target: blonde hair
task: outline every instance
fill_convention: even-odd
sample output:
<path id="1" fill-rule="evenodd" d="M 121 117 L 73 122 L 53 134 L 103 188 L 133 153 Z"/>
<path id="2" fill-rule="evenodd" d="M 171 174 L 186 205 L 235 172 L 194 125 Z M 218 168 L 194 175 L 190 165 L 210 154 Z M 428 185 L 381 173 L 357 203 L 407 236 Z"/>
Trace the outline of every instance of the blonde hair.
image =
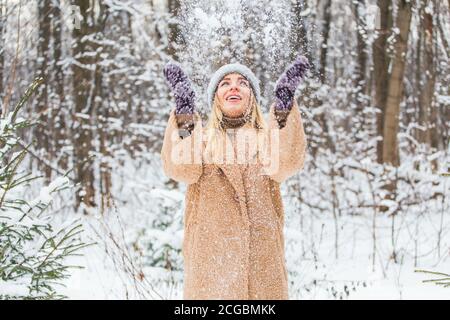
<path id="1" fill-rule="evenodd" d="M 222 117 L 223 115 L 217 93 L 215 93 L 211 112 L 206 127 L 207 132 L 205 152 L 209 159 L 220 159 L 221 153 L 223 151 L 225 135 L 225 129 L 221 125 Z M 259 130 L 263 130 L 267 129 L 267 125 L 260 107 L 256 100 L 253 90 L 250 91 L 249 108 L 245 111 L 250 113 L 250 121 L 251 127 Z"/>

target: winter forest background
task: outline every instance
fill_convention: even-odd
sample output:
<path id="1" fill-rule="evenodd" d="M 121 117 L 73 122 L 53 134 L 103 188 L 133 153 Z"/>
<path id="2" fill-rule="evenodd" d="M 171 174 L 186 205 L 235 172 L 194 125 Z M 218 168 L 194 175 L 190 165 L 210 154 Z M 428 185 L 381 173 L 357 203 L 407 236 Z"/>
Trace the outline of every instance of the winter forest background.
<path id="1" fill-rule="evenodd" d="M 287 181 L 282 187 L 286 216 L 285 235 L 291 299 L 449 299 L 448 276 L 450 272 L 450 66 L 450 1 L 444 0 L 304 0 L 256 1 L 165 0 L 0 0 L 0 298 L 57 298 L 173 299 L 182 297 L 182 255 L 184 193 L 186 186 L 164 177 L 159 157 L 165 126 L 174 101 L 162 75 L 163 65 L 170 60 L 179 60 L 195 84 L 198 110 L 207 121 L 206 88 L 210 76 L 221 64 L 238 61 L 249 66 L 262 81 L 263 109 L 267 113 L 276 79 L 299 52 L 305 54 L 315 66 L 297 94 L 308 140 L 308 151 L 304 170 Z M 25 95 L 26 89 L 39 77 L 33 88 Z M 427 275 L 419 270 L 441 272 Z"/>

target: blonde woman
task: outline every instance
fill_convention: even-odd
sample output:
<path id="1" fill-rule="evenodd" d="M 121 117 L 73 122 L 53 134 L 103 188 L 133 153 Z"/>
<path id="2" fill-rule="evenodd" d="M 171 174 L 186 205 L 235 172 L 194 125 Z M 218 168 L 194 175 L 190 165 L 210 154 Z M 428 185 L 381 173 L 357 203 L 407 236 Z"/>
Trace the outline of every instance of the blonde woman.
<path id="1" fill-rule="evenodd" d="M 284 213 L 279 184 L 303 168 L 307 142 L 298 106 L 294 98 L 294 93 L 309 67 L 308 61 L 300 55 L 286 70 L 277 82 L 275 94 L 276 100 L 270 109 L 267 123 L 260 109 L 260 90 L 258 80 L 250 69 L 240 64 L 227 64 L 218 69 L 211 78 L 207 91 L 211 112 L 205 129 L 195 107 L 195 95 L 188 78 L 179 65 L 171 63 L 165 66 L 164 74 L 175 97 L 176 106 L 170 113 L 161 152 L 163 168 L 168 177 L 188 184 L 185 200 L 184 235 L 182 252 L 184 259 L 184 299 L 288 299 L 288 283 L 284 250 Z"/>

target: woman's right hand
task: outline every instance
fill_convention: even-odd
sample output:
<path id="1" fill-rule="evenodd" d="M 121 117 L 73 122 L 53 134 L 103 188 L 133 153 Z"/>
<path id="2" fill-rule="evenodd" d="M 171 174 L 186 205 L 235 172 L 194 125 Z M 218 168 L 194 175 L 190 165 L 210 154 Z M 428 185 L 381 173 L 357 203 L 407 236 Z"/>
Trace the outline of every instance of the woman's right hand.
<path id="1" fill-rule="evenodd" d="M 173 63 L 167 63 L 164 68 L 164 75 L 174 95 L 176 103 L 176 114 L 193 114 L 195 107 L 195 93 L 188 77 L 182 69 L 180 65 Z"/>
<path id="2" fill-rule="evenodd" d="M 192 132 L 194 125 L 195 93 L 188 77 L 182 69 L 180 65 L 172 62 L 165 65 L 163 72 L 168 84 L 174 95 L 176 103 L 175 115 L 180 132 L 180 136 L 183 137 L 187 136 Z"/>

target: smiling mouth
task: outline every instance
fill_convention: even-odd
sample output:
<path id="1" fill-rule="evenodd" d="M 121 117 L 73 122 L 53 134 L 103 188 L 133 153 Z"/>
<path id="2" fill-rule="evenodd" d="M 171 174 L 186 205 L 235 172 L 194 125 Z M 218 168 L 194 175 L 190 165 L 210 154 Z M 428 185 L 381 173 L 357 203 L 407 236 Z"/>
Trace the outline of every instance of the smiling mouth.
<path id="1" fill-rule="evenodd" d="M 231 95 L 233 96 L 230 96 L 225 100 L 233 102 L 241 101 L 242 99 L 241 97 L 236 95 Z"/>

